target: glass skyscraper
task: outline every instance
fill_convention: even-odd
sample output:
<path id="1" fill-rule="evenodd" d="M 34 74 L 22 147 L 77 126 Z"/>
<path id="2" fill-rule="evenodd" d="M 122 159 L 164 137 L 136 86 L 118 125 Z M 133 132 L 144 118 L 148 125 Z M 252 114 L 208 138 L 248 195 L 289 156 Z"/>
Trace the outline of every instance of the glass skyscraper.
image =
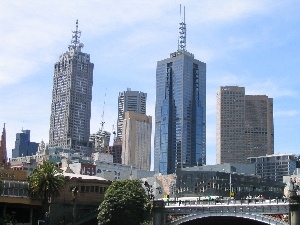
<path id="1" fill-rule="evenodd" d="M 12 158 L 27 156 L 35 155 L 38 150 L 39 143 L 31 142 L 30 141 L 30 130 L 23 130 L 22 128 L 22 133 L 17 133 L 16 136 L 15 147 L 16 148 L 12 149 Z"/>
<path id="2" fill-rule="evenodd" d="M 157 63 L 156 76 L 156 98 L 155 121 L 154 162 L 154 171 L 165 174 L 175 173 L 177 168 L 192 167 L 190 166 L 202 165 L 206 163 L 206 64 L 194 58 L 194 55 L 186 51 L 186 26 L 185 22 L 180 22 L 180 28 L 179 45 L 177 51 L 170 54 L 170 58 L 162 60 Z"/>
<path id="3" fill-rule="evenodd" d="M 90 55 L 86 53 L 81 52 L 83 45 L 79 40 L 81 32 L 78 29 L 78 20 L 76 23 L 76 31 L 73 31 L 73 36 L 69 50 L 60 56 L 59 61 L 55 63 L 54 72 L 51 112 L 49 142 L 49 147 L 54 147 L 71 148 L 83 154 L 90 154 L 89 149 L 90 124 L 91 112 L 92 89 L 93 81 L 93 72 L 94 64 L 90 62 Z"/>

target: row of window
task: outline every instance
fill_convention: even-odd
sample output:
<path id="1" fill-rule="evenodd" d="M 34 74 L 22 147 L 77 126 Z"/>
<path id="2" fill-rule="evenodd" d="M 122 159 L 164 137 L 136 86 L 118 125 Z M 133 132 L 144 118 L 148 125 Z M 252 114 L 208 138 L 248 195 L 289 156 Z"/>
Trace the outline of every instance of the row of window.
<path id="1" fill-rule="evenodd" d="M 93 192 L 102 194 L 106 192 L 104 191 L 106 191 L 107 187 L 97 186 L 81 186 L 80 188 L 80 192 L 83 193 Z"/>

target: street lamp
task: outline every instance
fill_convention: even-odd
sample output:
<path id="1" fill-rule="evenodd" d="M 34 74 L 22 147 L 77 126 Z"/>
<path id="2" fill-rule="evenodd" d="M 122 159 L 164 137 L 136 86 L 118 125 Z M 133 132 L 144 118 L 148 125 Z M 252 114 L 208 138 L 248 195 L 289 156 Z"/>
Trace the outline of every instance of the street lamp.
<path id="1" fill-rule="evenodd" d="M 230 192 L 230 196 L 231 198 L 232 186 L 232 178 L 231 174 L 232 176 L 231 169 L 230 167 L 230 175 L 229 180 Z"/>
<path id="2" fill-rule="evenodd" d="M 229 197 L 231 197 L 232 187 L 232 176 L 231 167 L 230 165 L 229 176 Z M 225 172 L 225 169 L 222 170 Z"/>
<path id="3" fill-rule="evenodd" d="M 73 216 L 72 225 L 75 225 L 76 223 L 76 208 L 77 200 L 78 188 L 79 190 L 78 186 L 73 187 L 71 189 L 72 195 L 74 199 L 73 211 L 72 216 Z"/>

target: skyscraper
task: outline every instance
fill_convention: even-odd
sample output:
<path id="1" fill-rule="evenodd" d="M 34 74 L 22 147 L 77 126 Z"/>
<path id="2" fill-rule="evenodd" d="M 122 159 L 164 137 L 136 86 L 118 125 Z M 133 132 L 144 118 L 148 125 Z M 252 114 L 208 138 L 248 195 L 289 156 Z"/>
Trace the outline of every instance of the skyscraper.
<path id="1" fill-rule="evenodd" d="M 3 128 L 3 129 L 0 142 L 0 167 L 5 166 L 7 162 L 7 157 L 6 140 L 6 135 L 5 122 Z"/>
<path id="2" fill-rule="evenodd" d="M 23 130 L 22 128 L 22 132 L 16 134 L 15 148 L 12 151 L 12 158 L 35 155 L 37 153 L 39 144 L 40 143 L 30 142 L 30 130 Z"/>
<path id="3" fill-rule="evenodd" d="M 216 155 L 217 164 L 223 163 L 238 162 L 245 162 L 245 157 L 242 156 L 245 150 L 245 129 L 244 131 L 245 123 L 245 87 L 229 86 L 224 87 L 220 87 L 217 94 L 217 156 Z"/>
<path id="4" fill-rule="evenodd" d="M 274 154 L 274 134 L 273 111 L 273 99 L 265 95 L 245 95 L 245 131 L 246 147 L 246 151 L 245 156 L 250 157 L 264 156 L 267 154 L 269 155 Z"/>
<path id="5" fill-rule="evenodd" d="M 247 163 L 247 158 L 261 156 L 274 153 L 274 139 L 273 116 L 273 100 L 264 95 L 245 95 L 245 88 L 236 86 L 223 86 L 219 88 L 217 95 L 217 164 L 224 163 Z"/>
<path id="6" fill-rule="evenodd" d="M 54 73 L 52 99 L 50 124 L 49 145 L 51 147 L 71 148 L 84 154 L 89 154 L 88 150 L 89 142 L 90 129 L 91 107 L 94 64 L 90 62 L 90 55 L 82 52 L 83 45 L 80 41 L 81 31 L 78 30 L 78 21 L 76 21 L 76 31 L 73 31 L 72 41 L 67 52 L 61 55 L 58 62 L 54 65 Z"/>
<path id="7" fill-rule="evenodd" d="M 133 91 L 132 92 L 130 88 L 127 88 L 127 91 L 119 92 L 118 103 L 118 111 L 117 132 L 117 138 L 118 140 L 122 140 L 122 135 L 123 121 L 125 117 L 125 112 L 130 111 L 136 112 L 142 114 L 146 114 L 146 102 L 147 94 L 139 91 Z"/>
<path id="8" fill-rule="evenodd" d="M 130 111 L 125 112 L 125 118 L 123 122 L 123 129 L 122 160 L 122 164 L 131 165 L 137 168 L 145 170 L 150 170 L 151 156 L 151 143 L 152 121 L 152 117 L 142 114 Z"/>
<path id="9" fill-rule="evenodd" d="M 192 167 L 190 166 L 202 165 L 206 163 L 206 64 L 194 58 L 194 55 L 186 50 L 186 27 L 185 19 L 180 23 L 179 42 L 178 50 L 170 54 L 170 58 L 158 61 L 156 72 L 156 98 L 155 121 L 154 166 L 155 171 L 164 174 L 170 174 L 176 172 L 176 168 Z"/>

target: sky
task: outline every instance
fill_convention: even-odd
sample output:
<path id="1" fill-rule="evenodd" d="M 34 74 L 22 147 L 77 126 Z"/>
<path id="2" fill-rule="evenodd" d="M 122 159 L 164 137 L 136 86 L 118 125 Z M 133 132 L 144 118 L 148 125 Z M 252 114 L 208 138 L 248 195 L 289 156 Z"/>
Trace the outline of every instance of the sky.
<path id="1" fill-rule="evenodd" d="M 185 7 L 185 19 L 187 26 L 187 50 L 195 55 L 196 59 L 206 63 L 207 69 L 207 151 L 207 164 L 211 165 L 216 163 L 216 93 L 219 87 L 234 85 L 245 87 L 247 95 L 266 95 L 274 100 L 274 121 L 275 153 L 300 153 L 300 125 L 300 78 L 300 3 L 296 0 L 212 0 L 208 1 L 202 0 L 148 0 L 105 0 L 86 0 L 69 1 L 65 0 L 37 1 L 20 0 L 0 2 L 0 42 L 2 46 L 0 52 L 0 129 L 6 124 L 8 158 L 12 151 L 16 136 L 23 129 L 31 130 L 31 142 L 49 142 L 49 133 L 54 65 L 59 59 L 60 55 L 67 51 L 77 19 L 81 33 L 80 41 L 85 45 L 82 51 L 89 54 L 94 65 L 94 74 L 91 125 L 91 134 L 99 130 L 102 119 L 105 123 L 103 129 L 111 132 L 116 128 L 118 100 L 118 93 L 128 89 L 147 93 L 147 114 L 155 118 L 155 78 L 157 61 L 168 58 L 170 53 L 176 51 L 181 19 L 180 12 L 180 4 Z"/>

